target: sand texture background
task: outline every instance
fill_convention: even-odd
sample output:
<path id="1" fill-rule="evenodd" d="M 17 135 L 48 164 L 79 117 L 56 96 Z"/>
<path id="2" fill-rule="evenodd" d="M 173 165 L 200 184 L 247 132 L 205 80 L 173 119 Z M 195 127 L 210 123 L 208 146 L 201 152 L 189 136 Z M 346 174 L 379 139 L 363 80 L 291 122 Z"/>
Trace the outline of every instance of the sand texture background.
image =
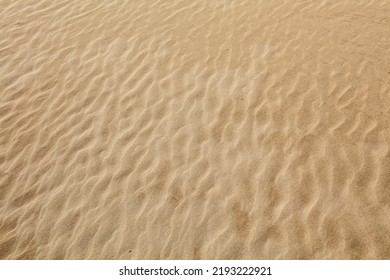
<path id="1" fill-rule="evenodd" d="M 0 0 L 0 259 L 390 259 L 390 1 L 350 0 L 259 0 L 152 0 L 112 1 L 92 0 L 26 1 Z"/>

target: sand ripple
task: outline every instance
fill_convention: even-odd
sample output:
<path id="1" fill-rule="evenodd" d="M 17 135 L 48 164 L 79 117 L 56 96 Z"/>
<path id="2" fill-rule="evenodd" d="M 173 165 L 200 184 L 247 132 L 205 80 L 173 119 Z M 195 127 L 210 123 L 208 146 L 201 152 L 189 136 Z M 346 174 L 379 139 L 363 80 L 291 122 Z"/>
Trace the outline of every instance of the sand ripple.
<path id="1" fill-rule="evenodd" d="M 225 0 L 211 1 L 156 0 L 150 1 L 0 0 L 0 259 L 378 259 L 390 259 L 390 253 L 390 1 L 350 0 L 308 0 L 286 1 Z"/>

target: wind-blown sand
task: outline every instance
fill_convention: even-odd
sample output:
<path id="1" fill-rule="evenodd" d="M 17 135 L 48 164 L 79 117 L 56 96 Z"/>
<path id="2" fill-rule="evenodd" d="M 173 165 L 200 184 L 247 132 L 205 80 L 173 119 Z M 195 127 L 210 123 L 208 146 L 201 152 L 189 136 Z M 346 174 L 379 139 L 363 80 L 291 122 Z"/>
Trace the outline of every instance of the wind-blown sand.
<path id="1" fill-rule="evenodd" d="M 99 0 L 33 1 L 0 0 L 0 259 L 390 259 L 390 1 L 324 0 L 271 1 L 241 0 L 161 0 L 103 1 Z"/>

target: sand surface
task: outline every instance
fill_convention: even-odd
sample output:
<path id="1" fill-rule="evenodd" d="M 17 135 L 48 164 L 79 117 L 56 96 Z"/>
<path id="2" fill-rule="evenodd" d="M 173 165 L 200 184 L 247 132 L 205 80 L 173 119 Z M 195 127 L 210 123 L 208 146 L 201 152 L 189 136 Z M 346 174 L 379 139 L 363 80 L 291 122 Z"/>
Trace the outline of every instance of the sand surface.
<path id="1" fill-rule="evenodd" d="M 0 0 L 0 259 L 390 259 L 390 1 L 350 0 L 215 0 L 134 0 L 130 1 L 74 0 L 58 1 Z"/>

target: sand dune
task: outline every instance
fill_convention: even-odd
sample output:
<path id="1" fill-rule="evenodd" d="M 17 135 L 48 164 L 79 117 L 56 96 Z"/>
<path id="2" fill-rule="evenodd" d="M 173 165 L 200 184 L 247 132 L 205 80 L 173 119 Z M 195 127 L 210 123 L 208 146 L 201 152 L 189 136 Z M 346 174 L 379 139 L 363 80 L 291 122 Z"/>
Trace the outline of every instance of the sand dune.
<path id="1" fill-rule="evenodd" d="M 148 1 L 0 0 L 0 259 L 390 259 L 390 1 L 350 0 L 278 0 L 272 1 L 236 0 L 154 0 Z"/>

